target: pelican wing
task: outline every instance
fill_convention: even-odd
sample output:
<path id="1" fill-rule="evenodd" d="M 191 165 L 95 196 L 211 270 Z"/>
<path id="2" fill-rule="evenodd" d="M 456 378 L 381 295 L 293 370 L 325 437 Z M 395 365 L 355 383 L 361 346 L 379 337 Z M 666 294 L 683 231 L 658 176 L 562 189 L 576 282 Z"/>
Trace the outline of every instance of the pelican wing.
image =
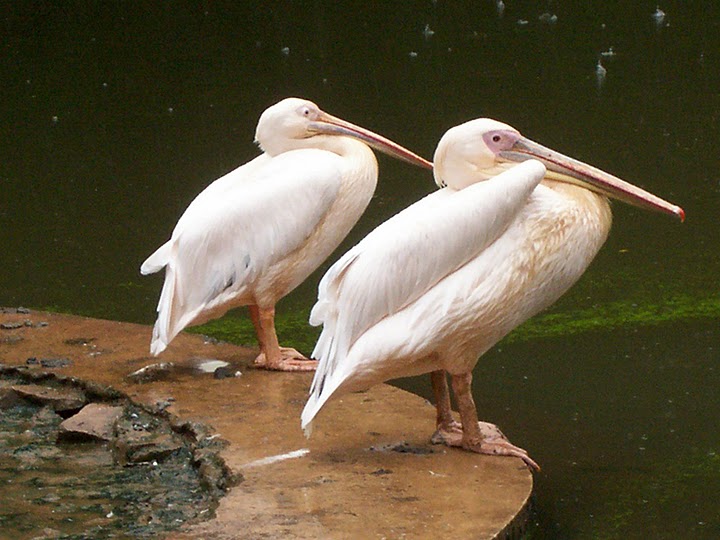
<path id="1" fill-rule="evenodd" d="M 186 326 L 203 318 L 202 314 L 220 310 L 234 298 L 240 297 L 262 272 L 302 245 L 321 220 L 337 196 L 341 181 L 339 158 L 328 152 L 306 149 L 288 152 L 273 158 L 262 156 L 214 182 L 193 201 L 178 222 L 171 239 L 146 260 L 140 269 L 144 273 L 166 268 L 166 277 L 158 306 L 158 316 L 151 348 L 154 354 L 161 352 L 177 333 Z"/>
<path id="2" fill-rule="evenodd" d="M 545 167 L 538 161 L 527 161 L 489 180 L 471 185 L 459 191 L 446 188 L 429 195 L 380 225 L 332 266 L 321 280 L 318 300 L 311 313 L 311 324 L 324 326 L 312 356 L 320 361 L 311 390 L 313 396 L 321 392 L 326 377 L 332 374 L 360 335 L 384 318 L 397 312 L 420 297 L 442 279 L 475 258 L 498 238 L 515 218 L 545 174 Z M 439 304 L 438 310 L 447 309 Z"/>

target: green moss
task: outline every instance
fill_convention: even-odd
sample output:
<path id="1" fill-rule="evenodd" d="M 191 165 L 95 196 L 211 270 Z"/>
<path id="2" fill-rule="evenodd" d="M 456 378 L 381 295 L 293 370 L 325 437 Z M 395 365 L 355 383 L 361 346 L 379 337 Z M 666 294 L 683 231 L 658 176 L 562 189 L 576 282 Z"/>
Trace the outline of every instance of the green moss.
<path id="1" fill-rule="evenodd" d="M 701 299 L 685 296 L 677 295 L 660 304 L 640 304 L 617 302 L 590 308 L 559 313 L 541 314 L 528 321 L 508 336 L 507 342 L 526 341 L 537 338 L 562 336 L 597 330 L 608 330 L 622 326 L 627 327 L 653 325 L 683 320 L 705 318 L 720 318 L 720 295 Z"/>
<path id="2" fill-rule="evenodd" d="M 199 326 L 186 328 L 186 332 L 212 336 L 220 340 L 241 345 L 251 346 L 255 344 L 256 340 L 252 322 L 248 319 L 243 319 L 232 315 L 228 315 L 222 318 L 214 320 Z"/>
<path id="3" fill-rule="evenodd" d="M 295 348 L 304 354 L 310 354 L 320 333 L 320 329 L 308 325 L 309 311 L 304 309 L 293 311 L 277 311 L 275 321 L 277 334 L 281 345 Z M 187 331 L 211 336 L 221 340 L 241 345 L 256 346 L 257 342 L 253 325 L 247 314 L 239 311 L 197 327 L 188 328 Z"/>
<path id="4" fill-rule="evenodd" d="M 711 297 L 703 299 L 677 295 L 660 304 L 640 304 L 618 302 L 585 309 L 539 315 L 522 325 L 506 338 L 506 342 L 525 341 L 541 338 L 566 336 L 591 331 L 605 331 L 620 327 L 645 326 L 698 318 L 720 318 L 720 297 Z M 276 315 L 276 328 L 281 345 L 294 347 L 305 354 L 310 354 L 321 330 L 308 325 L 309 309 L 278 311 Z M 189 332 L 209 335 L 224 341 L 256 347 L 256 339 L 253 325 L 245 312 L 237 311 L 217 320 L 211 321 L 201 326 L 189 328 Z"/>

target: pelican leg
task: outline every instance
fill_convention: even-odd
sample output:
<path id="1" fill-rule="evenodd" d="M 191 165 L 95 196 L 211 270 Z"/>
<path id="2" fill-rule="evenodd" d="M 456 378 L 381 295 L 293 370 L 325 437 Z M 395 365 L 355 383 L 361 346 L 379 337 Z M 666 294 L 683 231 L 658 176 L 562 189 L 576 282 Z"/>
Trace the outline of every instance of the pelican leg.
<path id="1" fill-rule="evenodd" d="M 453 434 L 462 436 L 462 425 L 454 419 L 452 414 L 450 396 L 445 370 L 431 371 L 431 383 L 435 400 L 437 413 L 436 422 L 436 430 L 431 439 L 432 444 L 446 444 L 446 435 Z"/>
<path id="2" fill-rule="evenodd" d="M 250 315 L 251 320 L 253 324 L 258 342 L 261 352 L 265 350 L 264 336 L 260 322 L 259 307 L 256 305 L 249 305 L 248 307 Z"/>
<path id="3" fill-rule="evenodd" d="M 510 443 L 497 426 L 484 422 L 478 422 L 477 411 L 471 392 L 472 373 L 457 375 L 452 375 L 452 385 L 457 401 L 463 428 L 461 436 L 452 432 L 443 434 L 444 443 L 450 446 L 458 446 L 473 452 L 491 455 L 500 455 L 520 457 L 531 470 L 539 471 L 540 467 L 535 461 L 531 459 L 526 451 Z"/>
<path id="4" fill-rule="evenodd" d="M 263 309 L 256 306 L 250 306 L 250 312 L 256 331 L 261 351 L 254 361 L 254 365 L 258 368 L 279 371 L 315 371 L 318 361 L 310 360 L 293 348 L 280 347 L 275 329 L 274 321 L 275 309 Z"/>

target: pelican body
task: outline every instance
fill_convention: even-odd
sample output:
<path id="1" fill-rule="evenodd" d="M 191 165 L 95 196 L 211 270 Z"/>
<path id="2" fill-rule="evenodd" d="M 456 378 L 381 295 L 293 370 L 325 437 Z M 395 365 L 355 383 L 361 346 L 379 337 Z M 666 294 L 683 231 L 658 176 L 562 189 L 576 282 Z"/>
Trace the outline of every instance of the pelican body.
<path id="1" fill-rule="evenodd" d="M 429 168 L 431 164 L 408 150 L 376 134 L 327 114 L 310 101 L 289 97 L 267 109 L 259 118 L 255 139 L 264 153 L 212 183 L 194 199 L 179 220 L 170 238 L 142 264 L 141 271 L 145 275 L 165 268 L 165 279 L 157 309 L 158 313 L 151 344 L 151 353 L 158 356 L 182 329 L 222 316 L 231 308 L 248 305 L 261 349 L 255 365 L 276 370 L 312 370 L 316 365 L 293 349 L 279 347 L 274 324 L 275 304 L 306 279 L 337 247 L 364 212 L 375 190 L 378 173 L 377 161 L 368 144 L 394 157 Z"/>
<path id="2" fill-rule="evenodd" d="M 531 468 L 539 468 L 524 450 L 511 444 L 494 425 L 479 421 L 471 392 L 472 371 L 480 356 L 520 324 L 553 303 L 579 279 L 603 244 L 612 225 L 608 196 L 684 218 L 682 209 L 602 171 L 534 143 L 509 126 L 489 119 L 478 119 L 450 129 L 439 142 L 434 158 L 434 175 L 441 188 L 380 225 L 330 268 L 320 282 L 318 300 L 311 313 L 311 324 L 324 325 L 312 357 L 320 360 L 302 416 L 302 426 L 308 434 L 312 420 L 330 397 L 364 389 L 393 378 L 431 373 L 437 409 L 437 430 L 432 440 L 482 453 L 511 455 L 522 458 Z M 462 424 L 453 420 L 445 371 L 450 374 Z"/>

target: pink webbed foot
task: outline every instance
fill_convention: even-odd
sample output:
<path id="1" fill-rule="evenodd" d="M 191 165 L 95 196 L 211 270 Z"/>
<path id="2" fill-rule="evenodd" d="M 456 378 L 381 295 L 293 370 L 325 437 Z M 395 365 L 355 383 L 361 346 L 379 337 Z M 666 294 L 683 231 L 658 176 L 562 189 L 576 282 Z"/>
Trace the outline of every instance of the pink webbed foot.
<path id="1" fill-rule="evenodd" d="M 264 369 L 277 371 L 296 372 L 304 372 L 315 371 L 318 361 L 309 359 L 293 348 L 280 347 L 280 357 L 271 362 L 267 360 L 265 353 L 261 352 L 256 358 L 254 362 L 254 366 L 259 369 Z"/>
<path id="2" fill-rule="evenodd" d="M 496 425 L 481 421 L 477 423 L 482 437 L 478 440 L 464 440 L 461 424 L 453 421 L 453 423 L 438 427 L 431 440 L 432 444 L 443 444 L 454 447 L 461 447 L 469 451 L 484 454 L 520 457 L 531 470 L 540 471 L 539 465 L 528 455 L 527 451 L 512 444 Z"/>

